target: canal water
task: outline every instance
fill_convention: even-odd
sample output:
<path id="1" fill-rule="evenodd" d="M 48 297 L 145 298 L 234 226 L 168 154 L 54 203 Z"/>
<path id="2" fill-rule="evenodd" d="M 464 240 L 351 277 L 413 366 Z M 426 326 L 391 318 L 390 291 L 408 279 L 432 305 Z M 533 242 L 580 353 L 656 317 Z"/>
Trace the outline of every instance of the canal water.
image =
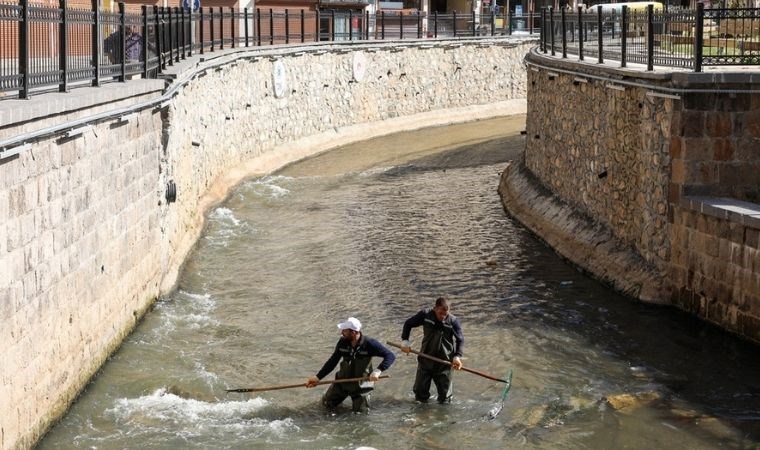
<path id="1" fill-rule="evenodd" d="M 496 190 L 500 173 L 523 147 L 524 116 L 398 134 L 341 148 L 293 165 L 273 175 L 244 181 L 224 203 L 208 212 L 206 230 L 185 265 L 175 292 L 160 300 L 98 374 L 63 419 L 39 444 L 42 449 L 202 448 L 383 449 L 622 448 L 760 448 L 760 360 L 757 348 L 673 309 L 642 304 L 619 295 L 577 271 L 503 212 Z M 348 402 L 332 416 L 318 405 L 325 386 L 247 394 L 225 393 L 225 389 L 301 383 L 320 369 L 340 337 L 336 324 L 350 315 L 362 320 L 367 336 L 399 342 L 403 321 L 442 294 L 451 298 L 466 337 L 464 365 L 502 378 L 513 370 L 513 386 L 500 414 L 490 419 L 487 412 L 499 403 L 503 385 L 465 372 L 455 372 L 453 404 L 415 404 L 411 390 L 416 364 L 414 357 L 401 355 L 375 388 L 369 415 L 353 415 Z M 416 346 L 420 340 L 419 328 L 413 334 Z"/>

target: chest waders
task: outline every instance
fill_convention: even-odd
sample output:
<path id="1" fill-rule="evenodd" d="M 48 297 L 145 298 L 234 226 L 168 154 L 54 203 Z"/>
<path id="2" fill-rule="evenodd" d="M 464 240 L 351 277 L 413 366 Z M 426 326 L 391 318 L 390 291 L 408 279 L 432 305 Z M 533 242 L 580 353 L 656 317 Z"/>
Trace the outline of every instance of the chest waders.
<path id="1" fill-rule="evenodd" d="M 451 401 L 452 394 L 451 367 L 422 357 L 418 357 L 418 365 L 413 390 L 416 400 L 422 402 L 427 402 L 430 396 L 430 389 L 431 381 L 435 384 L 438 395 L 437 399 L 439 403 L 447 403 Z M 448 361 L 452 360 L 455 352 L 456 344 L 452 322 L 454 318 L 450 315 L 441 322 L 436 319 L 434 311 L 430 310 L 425 317 L 423 325 L 423 337 L 420 352 Z"/>
<path id="2" fill-rule="evenodd" d="M 374 383 L 368 382 L 351 382 L 331 385 L 323 397 L 322 402 L 328 409 L 333 410 L 350 395 L 352 401 L 352 411 L 357 412 L 367 412 L 369 408 L 369 399 Z M 339 348 L 342 358 L 339 369 L 335 377 L 337 379 L 367 377 L 373 370 L 370 353 L 363 347 L 364 339 L 363 337 L 355 348 L 348 344 Z"/>

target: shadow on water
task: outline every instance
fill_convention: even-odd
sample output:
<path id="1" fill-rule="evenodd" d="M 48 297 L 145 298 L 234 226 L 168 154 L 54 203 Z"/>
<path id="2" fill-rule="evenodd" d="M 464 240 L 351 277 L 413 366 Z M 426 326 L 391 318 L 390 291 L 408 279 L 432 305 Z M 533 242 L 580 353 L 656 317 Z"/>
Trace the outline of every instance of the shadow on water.
<path id="1" fill-rule="evenodd" d="M 519 294 L 503 296 L 498 301 L 500 307 L 509 312 L 499 320 L 506 327 L 520 327 L 528 330 L 538 325 L 570 331 L 582 337 L 587 344 L 600 350 L 609 357 L 625 361 L 633 378 L 651 383 L 661 396 L 654 405 L 662 408 L 663 418 L 685 421 L 705 416 L 715 415 L 727 420 L 751 440 L 760 440 L 760 396 L 760 354 L 757 347 L 674 307 L 649 305 L 609 292 L 608 288 L 593 280 L 575 279 L 572 283 L 563 281 L 573 278 L 572 267 L 531 265 L 530 261 L 546 259 L 537 255 L 549 251 L 537 244 L 523 250 L 533 253 L 521 270 L 524 277 L 547 290 L 543 301 L 525 303 Z M 674 418 L 668 411 L 679 410 Z"/>
<path id="2" fill-rule="evenodd" d="M 674 307 L 645 304 L 634 299 L 611 292 L 609 287 L 591 278 L 578 276 L 578 270 L 563 260 L 558 260 L 554 252 L 509 216 L 508 221 L 520 230 L 520 245 L 502 248 L 506 252 L 521 252 L 523 257 L 509 256 L 522 261 L 506 278 L 494 273 L 488 275 L 490 282 L 505 289 L 495 299 L 496 307 L 502 311 L 495 323 L 505 328 L 521 328 L 529 332 L 539 326 L 576 334 L 582 342 L 611 358 L 625 362 L 633 379 L 645 388 L 636 388 L 648 405 L 658 411 L 663 421 L 678 424 L 697 421 L 708 423 L 718 418 L 739 431 L 739 441 L 757 448 L 760 435 L 760 348 Z M 388 170 L 379 176 L 380 180 L 401 177 L 411 173 L 431 172 L 504 163 L 519 157 L 524 141 L 518 137 L 508 137 L 427 156 Z M 557 417 L 563 417 L 570 407 L 560 402 L 550 405 L 542 422 L 551 421 L 552 409 Z M 467 297 L 467 287 L 455 293 L 460 297 Z M 429 286 L 418 286 L 420 294 L 426 293 Z M 610 394 L 626 393 L 626 387 L 621 385 L 621 390 Z M 523 280 L 511 290 L 514 279 Z M 492 265 L 501 266 L 503 262 L 497 259 Z M 716 432 L 731 434 L 730 430 L 724 429 Z"/>

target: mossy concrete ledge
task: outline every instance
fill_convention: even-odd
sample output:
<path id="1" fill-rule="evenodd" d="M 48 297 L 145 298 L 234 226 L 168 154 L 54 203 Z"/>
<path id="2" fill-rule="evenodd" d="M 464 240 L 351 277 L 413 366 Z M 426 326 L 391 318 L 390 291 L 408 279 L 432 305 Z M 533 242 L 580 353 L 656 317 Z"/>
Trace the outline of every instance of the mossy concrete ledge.
<path id="1" fill-rule="evenodd" d="M 502 174 L 498 190 L 506 212 L 529 229 L 561 255 L 588 273 L 621 292 L 643 301 L 658 304 L 668 304 L 670 295 L 663 279 L 632 247 L 621 242 L 604 226 L 579 212 L 543 186 L 529 171 L 521 161 L 510 163 Z"/>

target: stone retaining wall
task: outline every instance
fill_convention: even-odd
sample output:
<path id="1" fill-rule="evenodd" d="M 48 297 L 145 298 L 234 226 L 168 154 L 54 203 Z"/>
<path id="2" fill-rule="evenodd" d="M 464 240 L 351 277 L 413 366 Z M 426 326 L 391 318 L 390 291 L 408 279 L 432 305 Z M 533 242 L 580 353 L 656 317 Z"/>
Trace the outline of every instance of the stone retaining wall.
<path id="1" fill-rule="evenodd" d="M 706 206 L 736 201 L 759 202 L 760 168 L 760 76 L 755 73 L 702 73 L 658 71 L 647 72 L 631 63 L 627 69 L 590 62 L 549 57 L 534 50 L 529 54 L 527 136 L 524 163 L 511 166 L 503 177 L 500 190 L 505 208 L 569 259 L 620 290 L 647 301 L 674 304 L 749 339 L 760 343 L 760 256 L 758 252 L 756 203 L 744 203 L 744 213 Z M 536 199 L 526 204 L 520 193 Z M 697 207 L 693 195 L 701 196 Z"/>
<path id="2" fill-rule="evenodd" d="M 626 245 L 632 246 L 646 262 L 663 271 L 669 257 L 666 227 L 670 162 L 667 147 L 671 134 L 671 116 L 674 100 L 646 96 L 646 89 L 632 87 L 623 91 L 606 88 L 600 82 L 578 82 L 575 75 L 530 70 L 528 74 L 529 89 L 525 165 L 550 190 L 584 214 L 612 231 L 613 235 Z"/>
<path id="3" fill-rule="evenodd" d="M 673 301 L 679 307 L 732 330 L 755 341 L 760 343 L 760 205 L 726 198 L 702 197 L 686 197 L 681 200 L 680 207 L 675 210 L 674 219 L 671 231 L 673 256 L 669 274 L 674 286 Z"/>
<path id="4" fill-rule="evenodd" d="M 247 176 L 268 171 L 332 146 L 402 130 L 525 112 L 525 75 L 522 58 L 534 41 L 504 38 L 437 41 L 412 41 L 258 49 L 237 49 L 189 59 L 169 72 L 169 91 L 177 94 L 167 104 L 163 99 L 163 81 L 142 80 L 37 97 L 29 102 L 9 101 L 0 102 L 0 140 L 105 113 L 75 136 L 65 137 L 65 129 L 43 135 L 18 156 L 0 161 L 0 382 L 0 449 L 31 447 L 64 410 L 155 299 L 174 285 L 179 267 L 202 230 L 204 210 L 225 197 L 230 188 Z M 142 103 L 137 116 L 123 117 L 110 111 Z M 168 182 L 177 183 L 177 201 L 168 205 L 165 196 Z"/>

